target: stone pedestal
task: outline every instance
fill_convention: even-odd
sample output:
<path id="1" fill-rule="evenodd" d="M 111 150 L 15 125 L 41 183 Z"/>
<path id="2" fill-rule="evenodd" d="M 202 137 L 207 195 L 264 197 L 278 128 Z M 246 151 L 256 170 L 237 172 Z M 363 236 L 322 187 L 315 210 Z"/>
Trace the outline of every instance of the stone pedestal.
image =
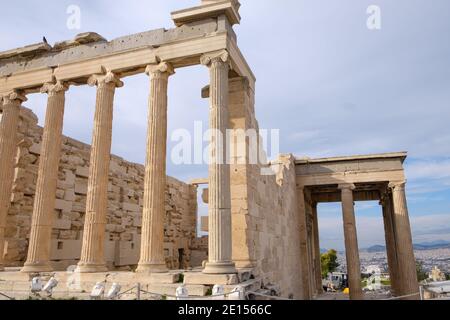
<path id="1" fill-rule="evenodd" d="M 143 216 L 140 259 L 137 272 L 166 272 L 167 270 L 164 253 L 164 226 L 165 214 L 166 162 L 167 120 L 167 95 L 168 79 L 170 75 L 174 73 L 173 67 L 169 64 L 164 62 L 157 65 L 152 65 L 147 67 L 147 72 L 150 77 L 150 89 L 148 122 L 147 145 L 147 153 L 145 171 Z"/>
<path id="2" fill-rule="evenodd" d="M 350 300 L 363 300 L 364 296 L 362 291 L 361 282 L 361 272 L 359 254 L 354 207 L 353 191 L 355 187 L 353 184 L 345 184 L 338 186 L 342 193 L 342 204 L 344 228 L 345 244 L 346 258 L 350 296 Z"/>
<path id="3" fill-rule="evenodd" d="M 77 268 L 77 272 L 87 273 L 107 271 L 104 255 L 105 232 L 107 208 L 107 196 L 112 133 L 113 107 L 115 88 L 123 86 L 123 84 L 116 75 L 111 72 L 105 75 L 95 75 L 90 78 L 88 82 L 91 86 L 97 85 L 97 92 L 95 116 L 89 173 L 85 221 L 81 257 Z"/>
<path id="4" fill-rule="evenodd" d="M 229 125 L 228 103 L 229 83 L 228 75 L 229 71 L 229 57 L 228 52 L 222 51 L 216 53 L 203 55 L 201 59 L 201 63 L 209 67 L 210 73 L 210 130 L 213 130 L 210 145 L 209 184 L 209 260 L 203 272 L 209 274 L 231 274 L 236 273 L 235 265 L 232 260 L 231 217 L 230 170 L 230 167 L 226 160 L 226 130 Z"/>
<path id="5" fill-rule="evenodd" d="M 0 123 L 0 271 L 3 270 L 4 240 L 5 235 L 6 221 L 11 201 L 11 195 L 14 176 L 14 164 L 17 148 L 17 131 L 19 120 L 20 109 L 22 102 L 27 101 L 26 97 L 17 92 L 13 92 L 0 98 L 0 102 L 2 110 L 2 117 Z"/>
<path id="6" fill-rule="evenodd" d="M 392 191 L 392 196 L 393 212 L 397 249 L 398 269 L 398 273 L 400 277 L 400 288 L 402 296 L 418 293 L 414 296 L 408 297 L 408 299 L 419 299 L 419 289 L 416 268 L 416 262 L 414 254 L 411 230 L 407 206 L 405 190 L 405 180 L 400 182 L 391 182 L 389 185 Z"/>
<path id="7" fill-rule="evenodd" d="M 32 221 L 31 232 L 29 244 L 27 260 L 21 272 L 47 272 L 52 270 L 50 263 L 50 248 L 55 202 L 56 185 L 57 183 L 61 146 L 64 111 L 66 85 L 58 83 L 56 84 L 46 84 L 41 90 L 42 93 L 48 93 L 48 100 L 39 166 L 38 176 Z"/>

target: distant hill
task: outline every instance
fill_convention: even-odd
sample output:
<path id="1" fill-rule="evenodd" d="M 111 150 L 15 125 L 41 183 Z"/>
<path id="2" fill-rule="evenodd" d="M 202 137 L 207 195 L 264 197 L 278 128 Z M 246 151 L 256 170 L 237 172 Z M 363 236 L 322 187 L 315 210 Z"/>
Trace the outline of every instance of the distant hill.
<path id="1" fill-rule="evenodd" d="M 446 248 L 450 248 L 450 241 L 439 240 L 437 241 L 421 243 L 414 244 L 414 250 L 429 250 Z M 368 248 L 361 249 L 361 251 L 372 253 L 379 252 L 384 252 L 386 251 L 386 247 L 382 245 L 375 245 Z"/>
<path id="2" fill-rule="evenodd" d="M 450 243 L 449 241 L 439 240 L 438 241 L 428 242 L 424 243 L 414 244 L 414 249 L 417 250 L 430 250 L 435 249 L 450 248 Z"/>
<path id="3" fill-rule="evenodd" d="M 386 247 L 381 245 L 376 245 L 372 246 L 368 248 L 367 248 L 363 250 L 371 253 L 379 252 L 383 252 L 386 251 Z"/>

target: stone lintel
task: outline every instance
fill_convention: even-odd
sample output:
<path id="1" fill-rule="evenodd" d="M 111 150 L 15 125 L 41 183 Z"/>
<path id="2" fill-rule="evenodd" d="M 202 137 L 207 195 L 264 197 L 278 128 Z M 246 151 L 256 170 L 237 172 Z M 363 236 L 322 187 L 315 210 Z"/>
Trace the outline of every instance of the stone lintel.
<path id="1" fill-rule="evenodd" d="M 319 158 L 315 159 L 303 158 L 296 158 L 296 164 L 300 165 L 303 164 L 319 163 L 334 162 L 350 161 L 357 160 L 369 160 L 382 159 L 397 158 L 401 158 L 403 163 L 407 156 L 407 152 L 403 151 L 401 152 L 397 152 L 377 154 L 362 155 L 346 156 L 337 157 Z"/>
<path id="2" fill-rule="evenodd" d="M 177 27 L 179 27 L 187 23 L 201 20 L 209 18 L 217 18 L 218 16 L 225 15 L 228 19 L 231 25 L 238 24 L 240 23 L 241 18 L 238 11 L 239 9 L 239 5 L 238 1 L 232 0 L 225 0 L 221 1 L 213 1 L 207 2 L 199 6 L 194 7 L 177 11 L 171 13 L 172 19 Z"/>
<path id="3" fill-rule="evenodd" d="M 209 183 L 209 179 L 207 178 L 199 178 L 191 180 L 189 184 L 194 185 L 208 185 Z"/>

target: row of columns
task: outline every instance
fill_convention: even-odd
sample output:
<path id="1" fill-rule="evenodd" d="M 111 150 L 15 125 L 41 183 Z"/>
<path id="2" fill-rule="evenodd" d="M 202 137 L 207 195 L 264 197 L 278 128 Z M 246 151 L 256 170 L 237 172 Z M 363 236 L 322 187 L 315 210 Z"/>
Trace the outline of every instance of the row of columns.
<path id="1" fill-rule="evenodd" d="M 167 272 L 164 253 L 164 227 L 165 209 L 168 79 L 174 72 L 173 66 L 167 62 L 147 66 L 146 72 L 150 77 L 150 88 L 147 141 L 147 151 L 145 167 L 143 218 L 142 223 L 142 240 L 138 272 Z M 109 165 L 111 150 L 113 110 L 115 90 L 124 85 L 118 75 L 111 72 L 101 75 L 94 75 L 88 79 L 88 84 L 97 87 L 96 104 L 89 173 L 85 221 L 83 236 L 81 258 L 77 268 L 77 272 L 102 272 L 107 270 L 104 253 L 105 231 L 107 213 Z M 48 94 L 48 100 L 34 205 L 28 255 L 22 272 L 51 272 L 50 259 L 50 248 L 56 188 L 61 147 L 65 99 L 65 93 L 68 89 L 68 84 L 61 82 L 45 84 L 40 92 Z M 230 175 L 228 161 L 222 161 L 226 152 L 226 145 L 222 143 L 221 137 L 212 136 L 209 172 L 210 181 L 209 232 L 209 262 L 205 268 L 204 273 L 236 273 L 231 257 L 231 212 Z M 4 237 L 6 221 L 13 181 L 14 161 L 17 143 L 16 134 L 19 119 L 20 105 L 27 99 L 17 91 L 1 98 L 3 114 L 0 124 L 0 160 L 3 166 L 0 175 L 0 268 L 2 268 Z M 228 79 L 230 67 L 230 60 L 227 50 L 203 55 L 200 62 L 209 68 L 211 80 L 210 128 L 224 135 L 229 124 L 228 107 Z"/>
<path id="2" fill-rule="evenodd" d="M 382 204 L 385 231 L 387 254 L 392 289 L 394 296 L 406 296 L 410 299 L 417 299 L 419 290 L 416 271 L 410 224 L 407 207 L 404 181 L 389 183 L 387 190 L 382 193 L 381 206 Z M 321 279 L 320 249 L 317 210 L 317 203 L 312 200 L 307 188 L 298 187 L 298 197 L 301 239 L 300 243 L 301 261 L 301 275 L 304 299 L 312 299 L 315 294 L 320 294 L 322 289 Z M 348 280 L 351 300 L 360 300 L 364 299 L 361 283 L 361 270 L 354 205 L 354 184 L 342 184 L 338 186 L 341 193 L 341 198 Z"/>
<path id="3" fill-rule="evenodd" d="M 411 230 L 407 206 L 405 187 L 406 181 L 389 183 L 386 193 L 382 196 L 383 218 L 384 222 L 387 253 L 392 289 L 395 296 L 406 296 L 405 299 L 417 299 L 419 290 L 416 269 Z M 352 184 L 343 184 L 338 187 L 341 191 L 344 226 L 345 246 L 348 278 L 350 293 L 350 299 L 355 300 L 360 300 L 364 298 L 361 285 L 361 272 L 354 207 L 353 191 L 356 187 Z"/>

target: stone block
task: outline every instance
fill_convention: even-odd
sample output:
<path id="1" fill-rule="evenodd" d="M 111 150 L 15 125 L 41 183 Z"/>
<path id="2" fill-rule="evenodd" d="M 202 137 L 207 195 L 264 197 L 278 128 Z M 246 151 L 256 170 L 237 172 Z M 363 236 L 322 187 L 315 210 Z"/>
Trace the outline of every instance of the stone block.
<path id="1" fill-rule="evenodd" d="M 51 260 L 77 260 L 81 258 L 81 254 L 82 240 L 59 240 L 53 239 L 51 245 Z"/>
<path id="2" fill-rule="evenodd" d="M 71 202 L 75 201 L 76 197 L 75 194 L 75 190 L 73 189 L 69 189 L 64 192 L 64 200 Z"/>
<path id="3" fill-rule="evenodd" d="M 76 172 L 76 176 L 87 178 L 89 177 L 89 167 L 77 167 Z"/>
<path id="4" fill-rule="evenodd" d="M 138 204 L 128 203 L 122 203 L 122 209 L 126 211 L 136 212 L 140 212 L 141 210 L 140 206 Z"/>
<path id="5" fill-rule="evenodd" d="M 56 199 L 55 204 L 55 209 L 60 210 L 64 212 L 70 212 L 72 209 L 72 203 L 71 201 L 67 201 L 59 199 Z"/>
<path id="6" fill-rule="evenodd" d="M 65 219 L 55 219 L 53 227 L 54 229 L 67 230 L 71 230 L 72 223 L 71 220 Z"/>
<path id="7" fill-rule="evenodd" d="M 87 195 L 87 182 L 85 183 L 81 183 L 77 182 L 75 185 L 75 194 L 86 195 Z"/>
<path id="8" fill-rule="evenodd" d="M 204 274 L 200 272 L 188 272 L 184 274 L 184 283 L 187 285 L 231 285 L 238 284 L 238 278 L 237 274 L 222 275 Z"/>
<path id="9" fill-rule="evenodd" d="M 29 152 L 32 154 L 40 155 L 41 151 L 41 144 L 34 144 L 29 148 Z"/>

